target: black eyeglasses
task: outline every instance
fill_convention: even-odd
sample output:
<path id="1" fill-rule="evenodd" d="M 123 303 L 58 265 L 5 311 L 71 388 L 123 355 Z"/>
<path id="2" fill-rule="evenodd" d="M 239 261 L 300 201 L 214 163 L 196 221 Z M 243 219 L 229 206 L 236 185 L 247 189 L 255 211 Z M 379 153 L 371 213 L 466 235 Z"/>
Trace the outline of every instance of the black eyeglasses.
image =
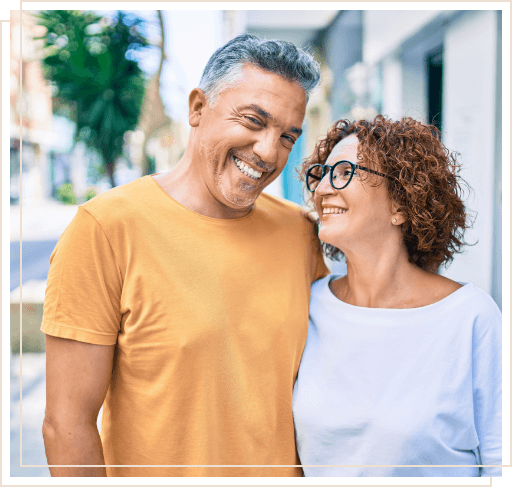
<path id="1" fill-rule="evenodd" d="M 340 190 L 348 186 L 352 179 L 356 169 L 362 170 L 390 179 L 394 179 L 389 176 L 365 167 L 360 166 L 349 161 L 343 160 L 336 163 L 332 166 L 319 164 L 314 165 L 309 168 L 306 174 L 306 186 L 309 191 L 314 192 L 329 170 L 330 172 L 330 184 L 335 189 Z"/>

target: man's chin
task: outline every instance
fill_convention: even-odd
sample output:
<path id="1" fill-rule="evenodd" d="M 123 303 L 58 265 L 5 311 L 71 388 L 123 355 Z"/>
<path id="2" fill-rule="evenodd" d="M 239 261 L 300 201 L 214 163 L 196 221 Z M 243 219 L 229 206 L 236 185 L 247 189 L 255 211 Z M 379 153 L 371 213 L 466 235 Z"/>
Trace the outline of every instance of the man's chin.
<path id="1" fill-rule="evenodd" d="M 252 208 L 255 202 L 261 193 L 261 191 L 257 191 L 254 189 L 251 191 L 243 191 L 239 190 L 229 191 L 221 191 L 225 201 L 225 204 L 234 210 L 242 211 L 246 210 L 250 211 Z"/>

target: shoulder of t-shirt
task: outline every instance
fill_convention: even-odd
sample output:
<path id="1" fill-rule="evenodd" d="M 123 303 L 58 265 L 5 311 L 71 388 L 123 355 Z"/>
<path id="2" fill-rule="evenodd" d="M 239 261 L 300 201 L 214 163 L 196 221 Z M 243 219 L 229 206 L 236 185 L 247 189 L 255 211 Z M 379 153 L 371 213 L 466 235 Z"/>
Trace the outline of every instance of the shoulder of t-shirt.
<path id="1" fill-rule="evenodd" d="M 317 298 L 324 295 L 326 291 L 329 281 L 343 276 L 336 274 L 331 274 L 326 276 L 319 279 L 312 283 L 311 292 L 311 296 L 315 296 Z"/>
<path id="2" fill-rule="evenodd" d="M 285 199 L 267 194 L 262 192 L 258 198 L 257 203 L 261 208 L 266 210 L 270 209 L 276 211 L 297 215 L 301 215 L 301 207 L 295 203 Z"/>
<path id="3" fill-rule="evenodd" d="M 146 177 L 141 177 L 123 185 L 118 186 L 96 196 L 79 207 L 84 209 L 100 223 L 107 221 L 110 219 L 116 220 L 125 215 L 133 215 L 133 213 L 142 210 L 141 205 L 148 200 L 150 194 L 151 188 Z"/>
<path id="4" fill-rule="evenodd" d="M 492 297 L 486 292 L 472 283 L 469 283 L 464 286 L 466 292 L 464 301 L 462 304 L 465 310 L 470 312 L 474 317 L 474 326 L 482 333 L 489 329 L 494 327 L 501 328 L 502 314 L 498 306 Z"/>
<path id="5" fill-rule="evenodd" d="M 314 233 L 314 225 L 303 213 L 303 208 L 297 204 L 288 200 L 262 193 L 257 200 L 260 209 L 265 212 L 275 217 L 283 217 L 288 223 L 293 219 L 299 224 L 304 226 L 312 233 Z"/>

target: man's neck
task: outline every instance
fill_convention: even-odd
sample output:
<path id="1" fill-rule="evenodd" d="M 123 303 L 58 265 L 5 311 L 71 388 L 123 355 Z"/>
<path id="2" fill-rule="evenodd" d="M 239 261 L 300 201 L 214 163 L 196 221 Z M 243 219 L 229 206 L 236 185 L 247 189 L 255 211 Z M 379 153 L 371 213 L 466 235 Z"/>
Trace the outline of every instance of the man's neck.
<path id="1" fill-rule="evenodd" d="M 153 176 L 153 178 L 167 194 L 180 204 L 193 211 L 201 215 L 218 219 L 232 219 L 244 217 L 252 210 L 252 207 L 238 210 L 229 207 L 220 203 L 211 193 L 202 180 L 200 176 L 194 173 L 193 166 L 184 157 L 173 170 Z"/>

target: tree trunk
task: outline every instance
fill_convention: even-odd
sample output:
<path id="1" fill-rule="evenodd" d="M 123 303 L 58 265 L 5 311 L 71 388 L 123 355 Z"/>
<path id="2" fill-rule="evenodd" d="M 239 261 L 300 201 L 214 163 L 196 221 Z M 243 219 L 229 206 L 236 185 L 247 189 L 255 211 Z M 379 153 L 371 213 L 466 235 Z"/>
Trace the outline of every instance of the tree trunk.
<path id="1" fill-rule="evenodd" d="M 116 186 L 114 178 L 114 171 L 115 167 L 113 163 L 111 162 L 107 162 L 106 165 L 107 174 L 108 174 L 111 186 L 113 188 Z"/>

